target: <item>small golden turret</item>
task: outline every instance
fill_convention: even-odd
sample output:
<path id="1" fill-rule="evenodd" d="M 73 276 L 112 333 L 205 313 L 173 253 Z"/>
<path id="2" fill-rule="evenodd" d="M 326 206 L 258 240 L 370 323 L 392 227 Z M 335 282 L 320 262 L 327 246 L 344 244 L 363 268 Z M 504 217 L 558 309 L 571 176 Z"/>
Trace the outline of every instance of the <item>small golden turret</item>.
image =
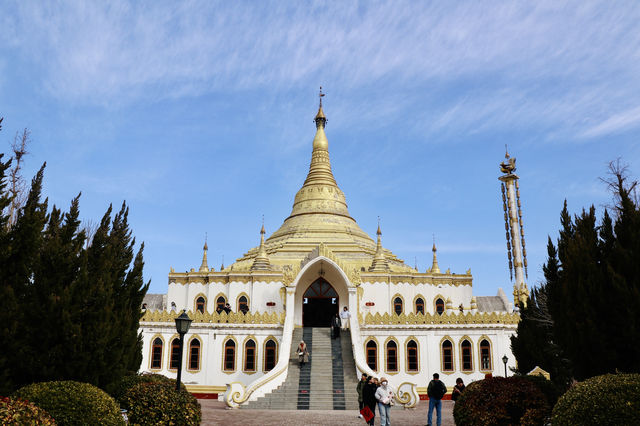
<path id="1" fill-rule="evenodd" d="M 381 235 L 382 235 L 380 227 L 379 218 L 378 220 L 377 237 L 377 241 L 376 252 L 373 259 L 372 264 L 369 269 L 370 272 L 389 272 L 389 267 L 381 242 Z"/>
<path id="2" fill-rule="evenodd" d="M 264 241 L 265 229 L 263 224 L 260 232 L 261 236 L 260 245 L 258 249 L 258 252 L 254 261 L 251 267 L 251 271 L 258 270 L 270 270 L 271 268 L 270 262 L 267 254 Z"/>
<path id="3" fill-rule="evenodd" d="M 436 246 L 434 241 L 432 249 L 433 255 L 433 257 L 432 266 L 430 270 L 431 273 L 441 273 L 437 260 L 437 254 L 436 256 L 437 251 Z"/>
<path id="4" fill-rule="evenodd" d="M 207 238 L 205 235 L 205 242 L 203 248 L 203 256 L 201 265 L 199 269 L 199 272 L 209 272 L 209 269 L 207 259 L 207 255 L 208 247 L 207 242 Z"/>

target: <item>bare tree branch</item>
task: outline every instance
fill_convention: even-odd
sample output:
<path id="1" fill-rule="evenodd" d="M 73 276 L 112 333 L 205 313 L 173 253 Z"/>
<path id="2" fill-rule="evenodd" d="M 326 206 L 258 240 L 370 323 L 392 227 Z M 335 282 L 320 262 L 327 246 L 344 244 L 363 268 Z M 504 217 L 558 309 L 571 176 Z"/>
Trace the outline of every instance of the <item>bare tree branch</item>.
<path id="1" fill-rule="evenodd" d="M 11 146 L 13 157 L 12 166 L 10 170 L 9 177 L 10 185 L 9 192 L 12 198 L 9 208 L 9 217 L 8 226 L 12 227 L 17 218 L 17 212 L 25 203 L 27 196 L 27 187 L 21 172 L 23 161 L 23 157 L 29 153 L 26 148 L 30 141 L 30 132 L 26 127 L 20 135 L 17 131 Z"/>

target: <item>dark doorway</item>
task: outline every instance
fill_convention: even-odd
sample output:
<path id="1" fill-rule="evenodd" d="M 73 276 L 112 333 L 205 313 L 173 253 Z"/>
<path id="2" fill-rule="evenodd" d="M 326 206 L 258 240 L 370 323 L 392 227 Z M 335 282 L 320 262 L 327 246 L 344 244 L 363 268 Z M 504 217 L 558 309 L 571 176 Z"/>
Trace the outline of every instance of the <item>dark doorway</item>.
<path id="1" fill-rule="evenodd" d="M 303 327 L 330 327 L 333 316 L 338 313 L 339 299 L 336 291 L 327 281 L 322 278 L 318 278 L 305 292 L 303 296 Z"/>

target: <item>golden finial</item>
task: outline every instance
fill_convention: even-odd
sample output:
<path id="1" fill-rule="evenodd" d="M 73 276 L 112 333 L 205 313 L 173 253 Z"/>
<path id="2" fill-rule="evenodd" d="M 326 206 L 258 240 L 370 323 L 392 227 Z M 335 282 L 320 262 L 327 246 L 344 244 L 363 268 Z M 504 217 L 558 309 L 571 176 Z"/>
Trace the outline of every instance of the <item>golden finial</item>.
<path id="1" fill-rule="evenodd" d="M 201 265 L 199 269 L 199 272 L 208 272 L 209 270 L 207 259 L 207 253 L 208 249 L 207 240 L 207 235 L 205 232 L 205 243 L 203 249 L 203 256 Z"/>
<path id="2" fill-rule="evenodd" d="M 506 143 L 505 145 L 505 159 L 511 158 L 510 157 L 510 156 L 508 152 L 508 148 Z"/>
<path id="3" fill-rule="evenodd" d="M 264 221 L 264 215 L 262 215 L 262 225 L 261 229 L 260 234 L 263 235 L 265 234 Z"/>
<path id="4" fill-rule="evenodd" d="M 378 222 L 377 233 L 375 233 L 379 236 L 382 235 L 380 225 L 380 218 L 378 215 Z"/>
<path id="5" fill-rule="evenodd" d="M 431 271 L 433 273 L 440 273 L 440 269 L 437 260 L 437 251 L 435 241 L 435 235 L 433 235 L 433 248 L 432 246 L 433 257 Z"/>
<path id="6" fill-rule="evenodd" d="M 318 112 L 315 117 L 314 119 L 317 128 L 321 128 L 320 127 L 324 128 L 326 124 L 327 120 L 326 116 L 324 114 L 322 107 L 322 99 L 325 95 L 322 91 L 322 86 L 320 86 L 319 99 L 319 107 Z"/>

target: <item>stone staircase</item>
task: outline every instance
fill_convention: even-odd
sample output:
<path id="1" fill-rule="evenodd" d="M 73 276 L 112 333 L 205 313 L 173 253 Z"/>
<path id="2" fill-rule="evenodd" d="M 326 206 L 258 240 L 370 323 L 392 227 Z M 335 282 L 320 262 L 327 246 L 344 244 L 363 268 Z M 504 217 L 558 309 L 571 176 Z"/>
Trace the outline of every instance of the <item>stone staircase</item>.
<path id="1" fill-rule="evenodd" d="M 294 330 L 292 341 L 292 352 L 290 356 L 288 374 L 285 382 L 272 392 L 241 407 L 247 409 L 314 410 L 357 410 L 358 406 L 356 389 L 357 379 L 351 343 L 350 333 L 342 332 L 340 339 L 330 339 L 330 328 L 299 328 Z M 305 340 L 310 354 L 309 362 L 300 369 L 295 349 L 301 340 Z"/>

